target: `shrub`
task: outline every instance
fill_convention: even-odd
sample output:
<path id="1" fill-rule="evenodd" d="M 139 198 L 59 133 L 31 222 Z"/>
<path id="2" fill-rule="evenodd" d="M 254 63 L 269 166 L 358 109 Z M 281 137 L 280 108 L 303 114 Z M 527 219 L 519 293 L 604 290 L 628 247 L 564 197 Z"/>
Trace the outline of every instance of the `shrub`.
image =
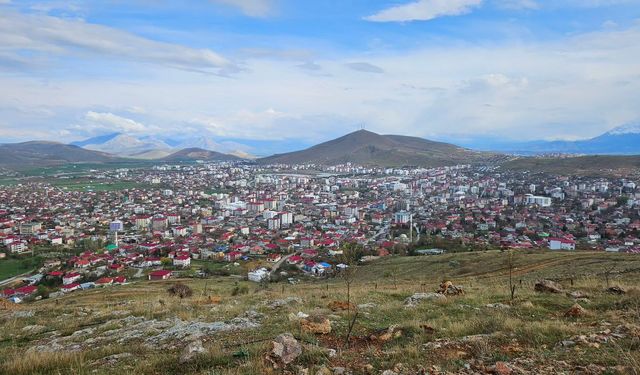
<path id="1" fill-rule="evenodd" d="M 186 285 L 181 283 L 177 283 L 170 288 L 168 290 L 169 294 L 174 295 L 172 296 L 177 296 L 180 298 L 190 297 L 194 294 L 193 293 L 192 289 Z"/>

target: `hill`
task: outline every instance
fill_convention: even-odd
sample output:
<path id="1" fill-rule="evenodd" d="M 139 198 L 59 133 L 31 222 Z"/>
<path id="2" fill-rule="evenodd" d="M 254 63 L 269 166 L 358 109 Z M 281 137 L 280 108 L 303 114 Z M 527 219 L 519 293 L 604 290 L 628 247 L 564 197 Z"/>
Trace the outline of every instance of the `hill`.
<path id="1" fill-rule="evenodd" d="M 238 161 L 243 159 L 236 156 L 222 153 L 214 151 L 207 150 L 199 148 L 185 148 L 160 159 L 158 160 L 169 161 L 193 161 L 197 160 L 210 161 Z"/>
<path id="2" fill-rule="evenodd" d="M 280 373 L 337 374 L 380 374 L 389 369 L 398 374 L 432 373 L 437 374 L 636 374 L 640 361 L 640 320 L 636 311 L 640 300 L 640 260 L 638 255 L 584 252 L 516 251 L 511 258 L 508 252 L 491 251 L 419 257 L 389 257 L 353 268 L 352 275 L 320 280 L 309 278 L 294 286 L 287 283 L 260 285 L 232 277 L 195 278 L 149 282 L 144 276 L 125 285 L 97 288 L 0 309 L 0 321 L 4 323 L 0 336 L 0 374 L 101 374 L 124 373 L 147 374 L 276 374 Z M 267 358 L 273 348 L 272 339 L 289 331 L 300 345 L 288 364 L 276 370 Z M 433 293 L 445 278 L 464 288 L 464 295 L 446 295 Z M 541 278 L 554 279 L 562 293 L 535 292 L 534 284 Z M 169 295 L 166 290 L 179 282 L 191 288 L 194 296 L 182 298 Z M 516 288 L 513 300 L 509 294 L 510 258 Z M 574 316 L 566 316 L 576 302 L 586 310 Z M 609 283 L 626 289 L 626 293 L 612 294 L 607 289 Z M 322 334 L 312 332 L 326 324 L 332 329 Z M 604 275 L 606 269 L 615 269 L 607 280 Z"/>
<path id="3" fill-rule="evenodd" d="M 360 130 L 336 139 L 299 151 L 275 155 L 257 160 L 261 164 L 302 164 L 309 163 L 329 165 L 349 163 L 364 165 L 389 166 L 417 166 L 432 167 L 477 162 L 487 160 L 494 154 L 476 152 L 450 144 L 431 141 L 422 138 L 393 135 L 381 135 L 365 130 Z"/>
<path id="4" fill-rule="evenodd" d="M 624 174 L 640 170 L 640 156 L 592 155 L 594 156 L 584 156 L 553 158 L 537 158 L 531 157 L 514 159 L 501 165 L 501 169 L 516 171 L 528 171 L 534 173 L 568 174 L 575 175 L 584 175 L 599 176 Z"/>
<path id="5" fill-rule="evenodd" d="M 70 163 L 103 163 L 121 160 L 120 159 L 108 153 L 84 149 L 78 146 L 46 141 L 31 141 L 22 143 L 4 144 L 0 144 L 0 166 L 10 168 L 16 168 L 60 165 Z"/>

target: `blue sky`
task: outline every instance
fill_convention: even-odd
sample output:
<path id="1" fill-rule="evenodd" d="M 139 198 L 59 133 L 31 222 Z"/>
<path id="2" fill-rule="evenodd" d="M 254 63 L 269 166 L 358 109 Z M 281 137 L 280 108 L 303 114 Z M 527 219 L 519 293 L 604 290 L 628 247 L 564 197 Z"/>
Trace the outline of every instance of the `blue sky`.
<path id="1" fill-rule="evenodd" d="M 161 137 L 207 136 L 221 144 L 259 154 L 326 140 L 365 126 L 369 130 L 468 143 L 474 137 L 497 137 L 509 140 L 576 139 L 595 136 L 616 126 L 640 121 L 640 63 L 640 0 L 348 0 L 304 1 L 274 0 L 206 0 L 194 1 L 148 0 L 74 1 L 0 0 L 0 142 L 45 139 L 69 142 L 114 131 Z"/>

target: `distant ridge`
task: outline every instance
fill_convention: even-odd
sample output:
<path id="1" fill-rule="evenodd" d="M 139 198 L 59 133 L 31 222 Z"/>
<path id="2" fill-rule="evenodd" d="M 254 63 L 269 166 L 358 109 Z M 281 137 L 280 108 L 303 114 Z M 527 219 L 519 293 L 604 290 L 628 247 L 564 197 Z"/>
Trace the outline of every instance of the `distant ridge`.
<path id="1" fill-rule="evenodd" d="M 185 148 L 169 155 L 157 160 L 170 161 L 192 161 L 196 160 L 213 161 L 238 161 L 243 159 L 236 156 L 222 153 L 214 151 L 207 150 L 199 148 Z"/>
<path id="2" fill-rule="evenodd" d="M 388 166 L 418 166 L 431 167 L 471 163 L 487 160 L 496 154 L 477 152 L 446 143 L 432 141 L 416 137 L 393 135 L 382 135 L 366 130 L 359 130 L 333 140 L 319 144 L 304 150 L 275 155 L 256 160 L 264 164 L 304 164 L 309 163 L 329 165 L 351 163 L 365 165 Z"/>
<path id="3" fill-rule="evenodd" d="M 13 168 L 51 166 L 60 165 L 70 163 L 103 163 L 117 161 L 121 159 L 107 153 L 89 150 L 84 149 L 78 146 L 46 141 L 31 141 L 22 143 L 0 144 L 0 166 Z"/>

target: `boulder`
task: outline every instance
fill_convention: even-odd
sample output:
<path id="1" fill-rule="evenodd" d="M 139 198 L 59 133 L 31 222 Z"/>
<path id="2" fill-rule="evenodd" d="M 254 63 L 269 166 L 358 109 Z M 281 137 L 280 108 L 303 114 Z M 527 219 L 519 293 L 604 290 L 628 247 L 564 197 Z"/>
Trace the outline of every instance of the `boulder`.
<path id="1" fill-rule="evenodd" d="M 315 334 L 326 334 L 330 333 L 332 328 L 330 320 L 326 317 L 321 315 L 317 315 L 315 316 L 311 316 L 308 318 L 300 320 L 301 327 L 304 331 L 309 332 Z"/>
<path id="2" fill-rule="evenodd" d="M 353 303 L 349 303 L 346 301 L 333 301 L 328 304 L 328 308 L 333 311 L 343 311 L 350 310 L 352 311 L 356 309 L 356 307 Z"/>
<path id="3" fill-rule="evenodd" d="M 433 301 L 441 301 L 447 299 L 444 295 L 440 293 L 416 293 L 406 299 L 404 304 L 408 307 L 414 307 L 424 300 Z"/>
<path id="4" fill-rule="evenodd" d="M 504 304 L 500 303 L 494 303 L 492 304 L 487 304 L 486 307 L 489 308 L 500 309 L 504 310 L 511 309 L 511 306 L 509 305 Z"/>
<path id="5" fill-rule="evenodd" d="M 185 363 L 189 362 L 199 355 L 206 352 L 206 350 L 203 346 L 202 340 L 195 340 L 188 344 L 183 350 L 179 359 L 179 363 Z"/>
<path id="6" fill-rule="evenodd" d="M 536 283 L 534 287 L 535 291 L 539 292 L 550 293 L 561 293 L 562 289 L 560 285 L 550 280 L 549 280 L 544 279 L 537 282 Z"/>
<path id="7" fill-rule="evenodd" d="M 580 291 L 573 291 L 569 293 L 566 295 L 573 299 L 585 299 L 589 298 L 588 294 Z"/>
<path id="8" fill-rule="evenodd" d="M 576 303 L 564 314 L 565 317 L 569 317 L 576 318 L 582 316 L 586 313 L 586 311 L 583 307 Z"/>
<path id="9" fill-rule="evenodd" d="M 444 281 L 444 282 L 440 284 L 440 288 L 438 292 L 442 294 L 449 295 L 463 295 L 464 293 L 463 287 L 454 285 L 451 281 Z"/>
<path id="10" fill-rule="evenodd" d="M 614 294 L 621 295 L 626 293 L 626 290 L 623 288 L 619 286 L 614 286 L 607 288 L 607 290 L 606 291 L 612 294 Z"/>
<path id="11" fill-rule="evenodd" d="M 291 364 L 302 352 L 302 345 L 289 333 L 279 334 L 272 343 L 272 349 L 270 353 L 270 357 L 275 366 Z"/>

